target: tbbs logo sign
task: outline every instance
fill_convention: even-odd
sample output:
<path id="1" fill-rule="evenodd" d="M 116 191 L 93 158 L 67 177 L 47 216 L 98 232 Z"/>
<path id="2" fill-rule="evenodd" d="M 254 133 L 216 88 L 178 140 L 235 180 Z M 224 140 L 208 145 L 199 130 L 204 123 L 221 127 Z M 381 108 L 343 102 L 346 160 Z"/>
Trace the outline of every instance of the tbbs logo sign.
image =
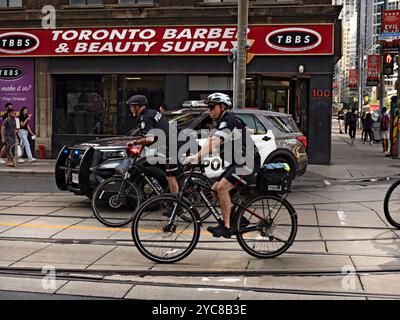
<path id="1" fill-rule="evenodd" d="M 272 48 L 276 50 L 290 52 L 301 52 L 308 51 L 317 47 L 321 44 L 322 38 L 320 34 L 316 31 L 309 29 L 292 27 L 294 28 L 289 28 L 279 29 L 272 32 L 267 35 L 266 39 L 266 43 Z"/>
<path id="2" fill-rule="evenodd" d="M 10 32 L 8 33 L 0 34 L 0 52 L 4 53 L 13 54 L 21 54 L 30 52 L 36 49 L 39 45 L 39 40 L 36 36 L 29 33 L 19 32 Z"/>
<path id="3" fill-rule="evenodd" d="M 0 80 L 13 80 L 21 78 L 24 74 L 24 70 L 18 67 L 10 66 L 3 66 L 5 67 L 0 67 Z"/>

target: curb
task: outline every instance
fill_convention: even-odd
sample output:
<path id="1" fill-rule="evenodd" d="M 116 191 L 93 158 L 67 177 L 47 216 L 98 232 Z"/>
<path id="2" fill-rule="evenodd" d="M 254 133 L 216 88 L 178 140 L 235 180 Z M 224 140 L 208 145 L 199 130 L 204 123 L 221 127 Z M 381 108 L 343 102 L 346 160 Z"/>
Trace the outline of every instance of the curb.
<path id="1" fill-rule="evenodd" d="M 27 171 L 25 170 L 17 171 L 19 169 L 16 169 L 16 171 L 5 171 L 0 170 L 0 176 L 4 175 L 11 176 L 23 176 L 21 175 L 27 176 L 32 175 L 49 176 L 54 176 L 54 171 L 41 172 L 39 171 Z"/>

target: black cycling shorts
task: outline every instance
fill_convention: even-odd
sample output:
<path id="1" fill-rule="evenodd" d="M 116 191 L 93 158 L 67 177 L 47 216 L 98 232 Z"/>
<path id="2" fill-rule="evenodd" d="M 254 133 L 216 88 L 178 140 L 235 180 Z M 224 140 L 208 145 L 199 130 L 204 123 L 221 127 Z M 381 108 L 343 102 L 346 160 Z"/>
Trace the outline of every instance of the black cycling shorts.
<path id="1" fill-rule="evenodd" d="M 240 186 L 241 185 L 247 185 L 247 180 L 251 177 L 258 172 L 261 166 L 261 162 L 259 157 L 255 157 L 254 164 L 253 168 L 249 168 L 244 165 L 237 165 L 233 164 L 229 165 L 217 180 L 217 181 L 221 181 L 224 177 L 226 179 L 236 187 Z"/>

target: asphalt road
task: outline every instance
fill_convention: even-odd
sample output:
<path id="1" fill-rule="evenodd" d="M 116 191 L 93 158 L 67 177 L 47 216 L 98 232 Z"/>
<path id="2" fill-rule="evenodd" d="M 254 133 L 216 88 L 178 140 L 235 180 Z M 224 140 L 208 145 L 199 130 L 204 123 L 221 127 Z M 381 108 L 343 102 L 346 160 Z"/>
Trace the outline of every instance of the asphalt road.
<path id="1" fill-rule="evenodd" d="M 0 174 L 0 192 L 16 192 L 20 193 L 31 192 L 60 192 L 55 184 L 54 177 L 53 175 L 23 175 L 16 175 Z"/>

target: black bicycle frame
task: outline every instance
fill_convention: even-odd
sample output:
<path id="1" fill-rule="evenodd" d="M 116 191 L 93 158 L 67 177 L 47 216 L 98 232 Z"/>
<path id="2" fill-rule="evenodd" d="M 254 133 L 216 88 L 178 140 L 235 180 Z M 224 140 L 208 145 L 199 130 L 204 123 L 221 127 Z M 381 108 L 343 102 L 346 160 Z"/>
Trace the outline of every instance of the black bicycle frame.
<path id="1" fill-rule="evenodd" d="M 218 223 L 223 224 L 222 214 L 218 212 L 216 208 L 207 198 L 203 191 L 204 190 L 210 191 L 216 193 L 213 189 L 209 187 L 191 179 L 192 174 L 197 166 L 193 166 L 190 171 L 188 177 L 183 186 L 178 198 L 178 203 L 182 202 L 183 196 L 183 192 L 188 185 L 193 185 L 196 189 L 200 189 L 199 193 L 201 197 L 205 203 L 207 207 Z M 258 214 L 253 211 L 246 208 L 241 204 L 231 200 L 235 208 L 235 212 L 232 214 L 235 214 L 239 208 L 243 209 L 250 213 L 251 215 L 255 216 L 261 220 L 264 220 L 264 217 L 259 216 Z M 172 213 L 169 223 L 171 223 L 175 217 L 176 205 Z M 248 228 L 247 231 L 253 228 Z"/>

